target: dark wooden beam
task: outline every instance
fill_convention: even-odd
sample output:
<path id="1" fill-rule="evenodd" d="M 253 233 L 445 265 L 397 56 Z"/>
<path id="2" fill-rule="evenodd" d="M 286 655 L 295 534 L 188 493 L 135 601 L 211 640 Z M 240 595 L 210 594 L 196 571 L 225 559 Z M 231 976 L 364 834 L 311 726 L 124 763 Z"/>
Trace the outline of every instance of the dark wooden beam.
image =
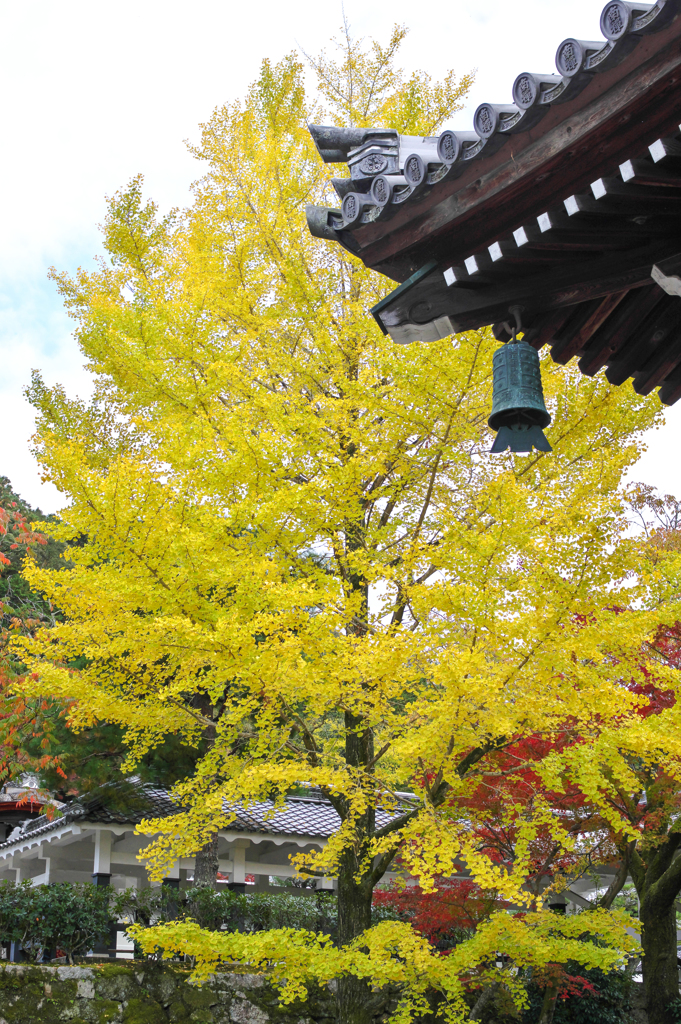
<path id="1" fill-rule="evenodd" d="M 650 286 L 630 292 L 627 298 L 593 338 L 591 344 L 579 363 L 580 370 L 586 375 L 593 376 L 605 367 L 610 360 L 622 347 L 655 307 L 664 299 L 664 293 L 657 285 Z"/>
<path id="2" fill-rule="evenodd" d="M 677 368 L 669 377 L 667 381 L 660 387 L 660 398 L 663 403 L 669 405 L 675 404 L 681 397 L 681 368 Z"/>
<path id="3" fill-rule="evenodd" d="M 570 333 L 569 337 L 553 346 L 551 354 L 555 362 L 565 365 L 576 355 L 581 353 L 591 338 L 630 292 L 624 291 L 610 294 L 598 303 L 597 308 L 591 312 L 582 326 L 575 331 Z"/>
<path id="4" fill-rule="evenodd" d="M 633 253 L 619 252 L 590 261 L 587 276 L 582 269 L 569 268 L 560 274 L 555 271 L 534 276 L 528 275 L 517 281 L 503 283 L 476 291 L 463 291 L 452 288 L 447 292 L 434 278 L 430 285 L 432 289 L 430 302 L 433 319 L 447 314 L 456 322 L 458 330 L 476 329 L 487 324 L 507 319 L 510 305 L 521 303 L 532 314 L 566 305 L 574 305 L 650 284 L 652 264 L 675 254 L 679 244 L 676 238 L 637 250 Z M 408 308 L 401 319 L 408 320 Z"/>
<path id="5" fill-rule="evenodd" d="M 534 252 L 542 257 L 548 253 L 555 252 L 567 254 L 573 253 L 579 255 L 591 252 L 606 252 L 638 247 L 641 243 L 645 244 L 649 237 L 640 230 L 633 230 L 629 227 L 614 226 L 605 230 L 603 225 L 598 229 L 582 223 L 563 229 L 555 229 L 528 243 L 526 247 L 528 251 Z"/>
<path id="6" fill-rule="evenodd" d="M 678 326 L 679 312 L 675 304 L 665 295 L 663 300 L 650 314 L 637 331 L 633 332 L 629 340 L 620 350 L 616 357 L 611 360 L 606 370 L 606 377 L 611 384 L 619 386 L 650 362 L 655 366 L 655 359 L 666 337 Z"/>
<path id="7" fill-rule="evenodd" d="M 681 174 L 667 170 L 661 165 L 655 165 L 651 159 L 640 159 L 628 160 L 620 166 L 620 171 L 623 181 L 648 187 L 681 189 Z"/>
<path id="8" fill-rule="evenodd" d="M 634 374 L 634 388 L 640 395 L 648 395 L 657 387 L 663 384 L 666 379 L 681 362 L 681 334 L 677 331 L 674 335 L 665 339 L 662 349 L 651 363 L 642 370 Z"/>
<path id="9" fill-rule="evenodd" d="M 594 213 L 611 213 L 619 215 L 635 215 L 641 217 L 670 216 L 678 217 L 681 213 L 681 195 L 674 190 L 641 186 L 624 182 L 620 179 L 608 177 L 599 179 L 592 185 L 595 202 Z"/>
<path id="10" fill-rule="evenodd" d="M 514 238 L 497 242 L 489 247 L 489 252 L 495 267 L 502 269 L 514 266 L 547 266 L 547 264 L 562 264 L 569 261 L 583 258 L 583 250 L 572 251 L 561 247 L 554 243 L 552 247 L 543 249 L 533 244 L 524 245 L 520 247 L 516 244 Z"/>
<path id="11" fill-rule="evenodd" d="M 681 164 L 681 144 L 678 139 L 672 137 L 670 138 L 661 138 L 652 143 L 649 147 L 649 153 L 654 162 L 661 165 L 678 169 Z"/>
<path id="12" fill-rule="evenodd" d="M 564 307 L 542 315 L 538 320 L 538 326 L 530 329 L 526 338 L 531 345 L 538 350 L 548 344 L 550 345 L 565 325 L 573 312 L 572 307 Z"/>

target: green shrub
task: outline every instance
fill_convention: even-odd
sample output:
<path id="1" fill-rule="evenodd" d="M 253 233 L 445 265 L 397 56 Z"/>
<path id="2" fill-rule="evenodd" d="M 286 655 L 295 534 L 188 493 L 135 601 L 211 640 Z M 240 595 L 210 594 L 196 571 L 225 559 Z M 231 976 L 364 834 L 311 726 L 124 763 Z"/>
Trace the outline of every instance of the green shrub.
<path id="1" fill-rule="evenodd" d="M 180 918 L 193 919 L 206 929 L 251 932 L 280 928 L 296 928 L 336 936 L 338 920 L 336 893 L 319 891 L 309 895 L 300 895 L 293 889 L 279 893 L 247 893 L 230 890 L 215 890 L 208 886 L 182 891 L 166 886 L 118 891 L 89 884 L 62 883 L 34 886 L 28 880 L 18 884 L 0 881 L 0 942 L 14 942 L 31 961 L 39 962 L 47 950 L 60 950 L 72 962 L 108 936 L 112 919 L 147 926 Z"/>
<path id="2" fill-rule="evenodd" d="M 586 970 L 576 963 L 566 963 L 565 968 L 568 973 L 583 978 L 597 990 L 597 994 L 573 995 L 564 999 L 559 998 L 556 1003 L 553 1024 L 625 1024 L 629 1019 L 628 1012 L 630 1005 L 632 982 L 626 971 L 615 971 L 606 973 L 598 969 Z M 544 992 L 534 982 L 528 981 L 527 990 L 530 1005 L 523 1016 L 523 1024 L 534 1024 L 539 1018 Z"/>
<path id="3" fill-rule="evenodd" d="M 44 886 L 32 887 L 29 880 L 18 884 L 4 880 L 0 885 L 0 941 L 5 942 L 14 942 L 24 953 L 28 959 L 35 962 L 42 959 L 44 949 L 48 946 L 52 938 L 53 924 L 50 913 L 50 900 Z"/>
<path id="4" fill-rule="evenodd" d="M 130 888 L 115 892 L 111 900 L 111 913 L 115 918 L 133 923 L 140 923 L 147 927 L 152 923 L 161 923 L 175 919 L 186 902 L 186 894 L 166 885 L 150 887 L 140 889 Z"/>
<path id="5" fill-rule="evenodd" d="M 83 955 L 97 943 L 106 940 L 109 935 L 111 919 L 109 904 L 112 890 L 108 887 L 100 887 L 88 883 L 82 884 L 64 882 L 42 887 L 48 894 L 47 904 L 49 917 L 52 924 L 52 943 L 61 949 L 71 964 L 76 955 Z"/>
<path id="6" fill-rule="evenodd" d="M 296 895 L 294 891 L 278 893 L 246 893 L 229 890 L 217 891 L 207 886 L 186 890 L 185 915 L 209 930 L 245 931 L 250 932 L 279 928 L 294 928 L 333 934 L 337 927 L 337 898 L 334 893 L 319 892 L 309 896 Z"/>
<path id="7" fill-rule="evenodd" d="M 254 931 L 286 927 L 335 934 L 338 920 L 337 898 L 334 893 L 318 891 L 312 896 L 298 896 L 291 892 L 273 894 L 269 893 L 255 893 L 246 895 L 247 905 L 244 923 L 245 930 Z"/>
<path id="8" fill-rule="evenodd" d="M 5 881 L 0 884 L 0 942 L 15 942 L 29 960 L 40 961 L 48 948 L 59 948 L 72 964 L 76 955 L 82 955 L 109 935 L 110 916 L 109 905 L 112 891 L 107 887 L 97 887 L 91 884 L 62 883 L 34 886 L 27 880 L 18 885 Z"/>

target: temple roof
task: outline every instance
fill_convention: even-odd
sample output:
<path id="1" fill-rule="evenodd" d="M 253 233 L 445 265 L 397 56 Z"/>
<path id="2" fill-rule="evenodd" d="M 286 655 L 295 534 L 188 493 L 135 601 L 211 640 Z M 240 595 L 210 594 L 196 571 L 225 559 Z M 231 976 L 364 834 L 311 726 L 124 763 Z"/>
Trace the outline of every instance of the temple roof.
<path id="1" fill-rule="evenodd" d="M 348 129 L 312 125 L 310 129 L 321 156 L 328 163 L 347 162 L 351 176 L 332 182 L 342 200 L 340 208 L 308 207 L 308 223 L 313 234 L 336 241 L 400 285 L 372 310 L 382 330 L 398 342 L 427 341 L 492 324 L 498 339 L 507 340 L 511 306 L 521 306 L 525 338 L 538 349 L 549 343 L 554 359 L 562 364 L 579 355 L 582 372 L 592 375 L 605 367 L 608 380 L 617 385 L 633 376 L 635 389 L 645 395 L 660 386 L 660 398 L 669 405 L 681 398 L 681 88 L 681 0 L 642 4 L 613 0 L 602 9 L 600 41 L 563 40 L 556 55 L 557 74 L 520 73 L 514 82 L 510 104 L 483 103 L 475 112 L 472 132 L 445 131 L 434 139 L 402 136 L 390 129 Z"/>
<path id="2" fill-rule="evenodd" d="M 182 810 L 166 790 L 148 785 L 136 787 L 132 800 L 126 790 L 126 801 L 107 799 L 107 795 L 68 804 L 60 816 L 50 819 L 46 814 L 25 823 L 0 844 L 1 849 L 56 831 L 71 823 L 103 825 L 128 825 L 133 828 L 145 819 L 167 817 Z M 329 802 L 317 791 L 311 790 L 306 796 L 289 795 L 281 807 L 276 807 L 272 800 L 257 801 L 246 805 L 225 806 L 236 816 L 225 829 L 230 832 L 327 839 L 338 831 L 341 823 L 338 814 Z M 395 815 L 378 808 L 376 814 L 378 828 L 387 824 Z"/>

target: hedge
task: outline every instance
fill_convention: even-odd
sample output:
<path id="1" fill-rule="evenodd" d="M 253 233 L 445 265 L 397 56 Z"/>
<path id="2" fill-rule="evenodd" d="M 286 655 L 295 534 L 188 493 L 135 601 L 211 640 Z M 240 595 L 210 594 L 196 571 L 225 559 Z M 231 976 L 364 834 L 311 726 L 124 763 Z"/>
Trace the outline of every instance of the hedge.
<path id="1" fill-rule="evenodd" d="M 292 892 L 272 893 L 252 893 L 213 889 L 209 886 L 178 890 L 169 886 L 118 891 L 89 884 L 66 883 L 32 886 L 30 880 L 17 884 L 7 881 L 0 882 L 0 943 L 15 943 L 29 960 L 39 963 L 47 953 L 65 955 L 72 964 L 76 956 L 85 954 L 98 943 L 108 939 L 112 920 L 146 925 L 182 918 L 193 919 L 206 929 L 251 932 L 279 928 L 296 928 L 336 936 L 338 923 L 337 896 L 332 892 L 320 891 L 304 896 Z M 389 909 L 378 907 L 374 913 L 375 921 L 395 916 Z"/>
<path id="2" fill-rule="evenodd" d="M 32 886 L 29 879 L 18 884 L 7 881 L 0 882 L 0 943 L 15 943 L 29 960 L 39 963 L 47 950 L 59 951 L 72 964 L 76 955 L 83 955 L 97 943 L 108 938 L 111 917 L 110 908 L 111 890 L 106 887 L 99 888 L 91 884 L 58 883 L 51 885 Z"/>

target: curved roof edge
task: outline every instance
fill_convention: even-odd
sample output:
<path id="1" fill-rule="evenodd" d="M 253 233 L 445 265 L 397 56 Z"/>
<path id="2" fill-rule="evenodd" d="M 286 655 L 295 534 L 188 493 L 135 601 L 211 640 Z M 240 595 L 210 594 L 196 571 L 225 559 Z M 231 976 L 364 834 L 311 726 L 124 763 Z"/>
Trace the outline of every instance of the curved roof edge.
<path id="1" fill-rule="evenodd" d="M 331 180 L 341 201 L 339 209 L 313 205 L 307 208 L 308 227 L 314 236 L 336 241 L 362 257 L 366 263 L 402 282 L 419 267 L 414 262 L 395 260 L 385 267 L 374 243 L 398 227 L 388 223 L 397 216 L 401 231 L 412 210 L 415 217 L 434 205 L 426 200 L 432 194 L 437 203 L 439 195 L 452 199 L 458 178 L 470 179 L 469 169 L 481 166 L 514 139 L 513 157 L 543 133 L 533 131 L 552 109 L 571 103 L 584 92 L 587 103 L 594 90 L 589 88 L 594 82 L 623 65 L 646 38 L 668 28 L 681 12 L 681 0 L 662 0 L 650 5 L 612 0 L 604 6 L 599 23 L 604 38 L 593 42 L 568 38 L 559 45 L 556 56 L 557 75 L 522 72 L 515 78 L 510 104 L 483 103 L 475 111 L 471 133 L 446 130 L 436 137 L 401 136 L 395 130 L 382 128 L 363 129 L 310 125 L 310 131 L 322 159 L 328 163 L 347 162 L 351 177 Z"/>

